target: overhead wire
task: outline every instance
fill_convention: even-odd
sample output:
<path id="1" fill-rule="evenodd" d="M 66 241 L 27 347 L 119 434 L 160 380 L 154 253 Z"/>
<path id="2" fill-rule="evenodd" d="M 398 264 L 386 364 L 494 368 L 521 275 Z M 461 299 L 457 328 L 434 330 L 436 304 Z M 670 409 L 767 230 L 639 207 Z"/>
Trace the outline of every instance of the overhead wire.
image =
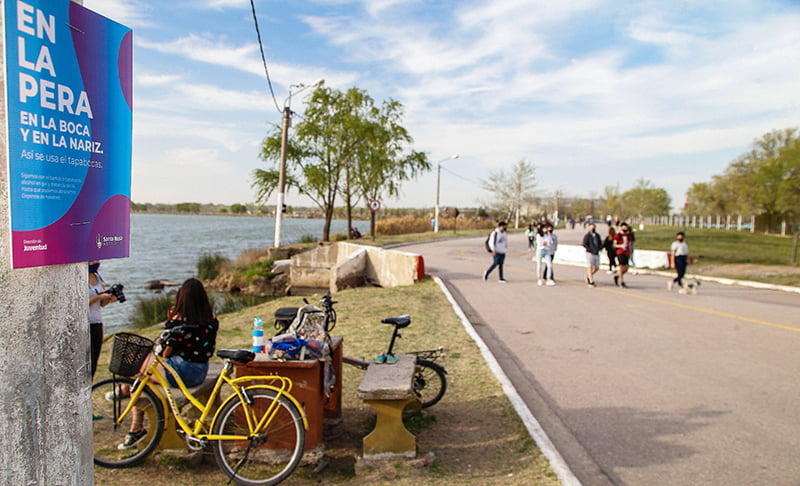
<path id="1" fill-rule="evenodd" d="M 256 13 L 254 2 L 254 0 L 250 0 L 253 17 L 258 40 L 262 61 L 264 67 L 267 80 L 270 92 L 277 111 L 281 113 L 282 111 L 277 101 L 272 85 L 269 73 L 266 59 Z"/>
<path id="2" fill-rule="evenodd" d="M 441 169 L 450 174 L 454 176 L 463 180 L 479 186 L 482 186 L 482 184 L 478 182 L 465 177 L 460 174 L 449 169 L 445 167 L 441 167 Z"/>

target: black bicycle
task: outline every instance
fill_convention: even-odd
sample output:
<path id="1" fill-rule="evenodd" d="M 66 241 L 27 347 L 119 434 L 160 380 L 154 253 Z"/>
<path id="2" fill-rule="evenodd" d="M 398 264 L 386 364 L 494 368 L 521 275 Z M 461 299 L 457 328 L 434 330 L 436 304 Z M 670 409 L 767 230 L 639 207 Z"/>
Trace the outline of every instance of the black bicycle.
<path id="1" fill-rule="evenodd" d="M 427 408 L 439 402 L 445 394 L 447 385 L 445 368 L 436 361 L 445 356 L 443 348 L 433 350 L 413 351 L 405 353 L 416 356 L 417 365 L 413 385 L 413 389 L 421 404 L 422 408 Z M 330 292 L 326 292 L 320 301 L 321 309 L 313 308 L 305 298 L 306 307 L 302 308 L 290 307 L 278 309 L 275 314 L 275 328 L 278 334 L 285 333 L 298 316 L 301 310 L 305 312 L 321 312 L 324 317 L 325 331 L 330 332 L 336 325 L 337 315 L 333 305 L 339 302 L 332 300 Z M 395 361 L 394 346 L 397 338 L 401 338 L 400 329 L 407 327 L 411 324 L 411 318 L 408 314 L 403 316 L 381 319 L 382 323 L 394 326 L 393 331 L 387 352 L 376 357 L 374 363 L 391 363 Z M 342 362 L 366 370 L 371 362 L 366 360 L 343 356 Z"/>

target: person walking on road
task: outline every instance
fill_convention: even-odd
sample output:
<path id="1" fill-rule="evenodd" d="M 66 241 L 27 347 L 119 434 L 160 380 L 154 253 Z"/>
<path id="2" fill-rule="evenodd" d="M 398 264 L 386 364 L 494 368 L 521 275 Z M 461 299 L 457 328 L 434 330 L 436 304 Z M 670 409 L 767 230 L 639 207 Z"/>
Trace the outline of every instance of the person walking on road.
<path id="1" fill-rule="evenodd" d="M 614 276 L 615 285 L 623 287 L 628 287 L 624 281 L 624 276 L 628 269 L 631 252 L 631 246 L 632 242 L 631 237 L 630 228 L 628 224 L 624 222 L 620 226 L 621 231 L 615 235 L 614 247 L 616 248 L 616 256 L 618 264 L 618 274 Z"/>
<path id="2" fill-rule="evenodd" d="M 537 275 L 539 275 L 537 283 L 540 286 L 545 284 L 549 286 L 555 285 L 553 278 L 553 270 L 552 266 L 553 256 L 557 247 L 557 240 L 554 241 L 554 236 L 552 230 L 552 226 L 549 222 L 543 225 L 541 232 L 537 236 Z M 543 260 L 546 266 L 542 272 L 541 268 L 541 262 Z"/>
<path id="3" fill-rule="evenodd" d="M 683 288 L 683 282 L 682 280 L 686 271 L 689 251 L 687 243 L 685 241 L 685 232 L 677 232 L 676 239 L 671 245 L 672 265 L 676 270 L 677 276 L 668 283 L 668 290 L 672 291 L 675 284 L 677 283 L 680 288 Z"/>
<path id="4" fill-rule="evenodd" d="M 608 234 L 605 238 L 603 242 L 603 246 L 606 251 L 607 256 L 609 264 L 609 269 L 606 274 L 612 275 L 615 273 L 616 267 L 616 249 L 614 248 L 614 244 L 616 233 L 614 227 L 609 224 L 608 230 Z"/>
<path id="5" fill-rule="evenodd" d="M 505 258 L 507 250 L 507 235 L 506 231 L 507 225 L 506 221 L 501 221 L 495 230 L 490 234 L 489 241 L 489 246 L 492 252 L 493 258 L 493 264 L 483 273 L 483 279 L 487 280 L 490 273 L 497 267 L 499 271 L 499 283 L 507 283 L 504 277 L 503 268 Z"/>
<path id="6" fill-rule="evenodd" d="M 525 232 L 525 236 L 527 237 L 528 241 L 528 251 L 535 250 L 535 239 L 537 232 L 536 228 L 531 224 L 529 224 L 528 228 Z"/>
<path id="7" fill-rule="evenodd" d="M 596 233 L 596 227 L 593 222 L 588 225 L 589 230 L 584 236 L 582 244 L 586 251 L 586 257 L 587 273 L 586 281 L 589 287 L 595 287 L 594 275 L 599 269 L 599 253 L 603 247 L 599 234 Z"/>

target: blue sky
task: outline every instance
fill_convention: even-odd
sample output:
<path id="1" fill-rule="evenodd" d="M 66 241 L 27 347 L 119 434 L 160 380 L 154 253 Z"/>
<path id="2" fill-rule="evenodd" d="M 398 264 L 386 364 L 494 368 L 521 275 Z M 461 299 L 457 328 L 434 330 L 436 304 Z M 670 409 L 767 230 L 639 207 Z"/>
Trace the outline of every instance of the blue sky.
<path id="1" fill-rule="evenodd" d="M 675 208 L 682 205 L 688 187 L 720 173 L 757 138 L 771 130 L 800 126 L 800 4 L 796 0 L 660 1 L 573 0 L 565 3 L 539 0 L 256 0 L 256 9 L 277 104 L 283 107 L 290 86 L 324 79 L 327 86 L 343 90 L 355 85 L 379 100 L 394 98 L 406 107 L 405 125 L 415 140 L 415 149 L 427 152 L 434 163 L 458 153 L 460 158 L 442 163 L 441 205 L 473 208 L 492 197 L 480 189 L 479 181 L 524 159 L 537 166 L 537 195 L 600 196 L 607 185 L 627 190 L 641 177 L 670 192 Z M 248 203 L 256 197 L 250 186 L 252 170 L 263 165 L 258 156 L 260 141 L 281 116 L 269 94 L 248 0 L 84 0 L 84 5 L 134 29 L 135 99 L 132 199 L 137 202 L 183 202 Z M 388 207 L 432 207 L 434 202 L 436 170 L 404 185 L 402 197 L 383 201 Z M 302 114 L 302 94 L 292 98 L 292 110 Z M 312 205 L 290 192 L 288 204 Z"/>

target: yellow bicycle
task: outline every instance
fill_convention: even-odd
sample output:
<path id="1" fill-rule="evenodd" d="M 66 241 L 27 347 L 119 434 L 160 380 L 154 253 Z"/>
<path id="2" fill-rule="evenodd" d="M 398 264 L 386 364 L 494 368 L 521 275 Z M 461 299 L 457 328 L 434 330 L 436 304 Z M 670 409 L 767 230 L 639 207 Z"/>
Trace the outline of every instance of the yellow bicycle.
<path id="1" fill-rule="evenodd" d="M 302 458 L 308 424 L 303 408 L 291 394 L 292 383 L 290 379 L 275 375 L 233 377 L 234 363 L 247 363 L 255 358 L 254 352 L 247 350 L 218 350 L 217 355 L 224 360 L 224 366 L 206 403 L 201 402 L 191 394 L 179 376 L 160 355 L 173 330 L 163 331 L 156 343 L 145 337 L 127 333 L 116 333 L 109 370 L 115 375 L 92 385 L 94 463 L 111 468 L 131 467 L 140 463 L 155 450 L 163 434 L 165 425 L 165 409 L 172 414 L 190 448 L 198 450 L 211 444 L 219 468 L 236 484 L 249 486 L 278 484 L 292 473 Z M 199 413 L 199 418 L 190 419 L 181 413 L 166 378 L 157 371 L 159 365 L 174 378 L 180 390 Z M 138 373 L 149 355 L 152 361 L 144 373 Z M 220 393 L 226 383 L 232 391 L 226 397 Z M 132 430 L 139 431 L 132 437 L 127 437 Z"/>

